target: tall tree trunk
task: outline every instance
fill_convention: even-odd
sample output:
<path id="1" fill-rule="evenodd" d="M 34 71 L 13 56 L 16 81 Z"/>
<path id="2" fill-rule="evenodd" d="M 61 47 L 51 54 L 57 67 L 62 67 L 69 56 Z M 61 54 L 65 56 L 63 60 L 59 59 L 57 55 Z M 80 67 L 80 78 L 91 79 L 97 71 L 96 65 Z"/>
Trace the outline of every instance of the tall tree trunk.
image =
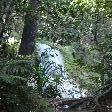
<path id="1" fill-rule="evenodd" d="M 7 5 L 6 4 L 7 1 L 5 1 L 0 5 L 4 5 L 4 4 L 7 6 L 2 7 L 4 8 L 0 10 L 2 10 L 1 13 L 2 13 L 1 16 L 2 16 L 1 19 L 2 21 L 0 23 L 1 23 L 0 36 L 0 45 L 3 39 L 4 40 L 8 38 L 3 37 L 3 33 L 5 33 L 6 27 L 8 23 L 9 21 L 10 23 L 10 15 L 11 15 L 13 11 L 14 2 L 15 1 L 11 0 L 7 3 Z M 5 15 L 5 18 L 3 18 L 3 15 Z"/>
<path id="2" fill-rule="evenodd" d="M 31 7 L 31 8 L 27 13 L 26 11 L 25 20 L 24 26 L 21 42 L 19 52 L 20 55 L 31 55 L 33 53 L 35 46 L 35 42 L 37 27 L 37 11 L 39 4 L 39 0 L 30 0 L 29 3 L 29 7 Z"/>

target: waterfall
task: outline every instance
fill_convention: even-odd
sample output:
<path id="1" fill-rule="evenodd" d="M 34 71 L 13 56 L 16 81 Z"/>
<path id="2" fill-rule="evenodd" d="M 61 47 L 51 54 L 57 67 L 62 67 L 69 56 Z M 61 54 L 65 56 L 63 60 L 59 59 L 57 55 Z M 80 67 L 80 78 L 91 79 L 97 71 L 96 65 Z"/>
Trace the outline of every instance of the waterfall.
<path id="1" fill-rule="evenodd" d="M 58 74 L 58 75 L 60 74 L 62 78 L 62 81 L 61 82 L 57 87 L 61 94 L 63 98 L 78 98 L 84 96 L 85 96 L 85 91 L 80 89 L 80 85 L 78 83 L 73 81 L 73 80 L 68 78 L 64 65 L 64 60 L 62 55 L 60 51 L 52 48 L 49 46 L 48 45 L 39 43 L 38 46 L 38 52 L 41 59 L 41 65 L 45 70 L 45 75 L 46 75 L 52 79 L 54 76 Z"/>

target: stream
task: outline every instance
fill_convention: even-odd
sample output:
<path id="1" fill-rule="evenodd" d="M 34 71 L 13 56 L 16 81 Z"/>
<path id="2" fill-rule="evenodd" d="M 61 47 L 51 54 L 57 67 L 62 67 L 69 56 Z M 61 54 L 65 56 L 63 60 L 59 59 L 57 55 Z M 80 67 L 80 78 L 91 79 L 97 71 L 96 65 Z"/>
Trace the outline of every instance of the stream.
<path id="1" fill-rule="evenodd" d="M 53 48 L 48 45 L 39 43 L 38 46 L 38 53 L 41 59 L 41 65 L 45 70 L 45 75 L 46 75 L 52 80 L 56 75 L 60 75 L 62 77 L 62 81 L 61 82 L 57 87 L 57 88 L 61 94 L 62 98 L 78 98 L 86 96 L 85 95 L 86 90 L 85 92 L 85 90 L 81 89 L 79 84 L 71 79 L 70 80 L 65 69 L 64 63 L 64 59 L 63 56 L 59 50 Z M 50 84 L 46 84 L 46 88 L 47 86 L 48 85 Z"/>

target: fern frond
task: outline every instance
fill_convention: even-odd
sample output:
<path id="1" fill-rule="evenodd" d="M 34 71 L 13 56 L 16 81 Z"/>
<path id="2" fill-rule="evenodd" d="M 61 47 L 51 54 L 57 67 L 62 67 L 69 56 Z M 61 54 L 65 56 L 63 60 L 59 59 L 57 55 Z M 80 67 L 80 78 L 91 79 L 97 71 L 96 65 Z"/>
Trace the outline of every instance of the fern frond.
<path id="1" fill-rule="evenodd" d="M 13 85 L 14 83 L 15 85 L 18 81 L 22 81 L 27 82 L 27 78 L 19 77 L 21 76 L 8 75 L 0 75 L 0 82 L 3 83 L 1 82 L 9 84 Z"/>

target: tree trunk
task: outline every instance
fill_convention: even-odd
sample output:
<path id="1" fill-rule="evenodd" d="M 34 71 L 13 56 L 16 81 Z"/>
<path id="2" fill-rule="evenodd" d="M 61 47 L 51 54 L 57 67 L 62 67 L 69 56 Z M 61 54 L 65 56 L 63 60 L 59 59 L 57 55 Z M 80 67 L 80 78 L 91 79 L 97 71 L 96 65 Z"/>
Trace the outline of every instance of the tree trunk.
<path id="1" fill-rule="evenodd" d="M 6 27 L 8 23 L 10 20 L 10 15 L 11 15 L 13 11 L 14 2 L 15 1 L 11 0 L 7 3 L 7 5 L 3 7 L 4 8 L 0 10 L 2 10 L 1 13 L 1 17 L 2 15 L 1 19 L 2 21 L 0 23 L 1 23 L 0 34 L 0 45 L 2 41 L 8 39 L 4 37 L 3 34 L 4 32 L 5 34 Z M 7 17 L 3 18 L 3 16 L 4 15 Z M 3 3 L 1 4 L 2 6 L 3 4 Z M 4 3 L 5 4 L 5 1 Z M 4 22 L 4 20 L 5 20 L 5 21 Z"/>
<path id="2" fill-rule="evenodd" d="M 33 53 L 35 46 L 35 42 L 37 27 L 37 11 L 39 4 L 39 0 L 30 0 L 29 2 L 29 6 L 32 8 L 26 12 L 25 19 L 24 27 L 22 37 L 20 46 L 19 50 L 19 54 L 22 55 L 31 55 Z"/>

